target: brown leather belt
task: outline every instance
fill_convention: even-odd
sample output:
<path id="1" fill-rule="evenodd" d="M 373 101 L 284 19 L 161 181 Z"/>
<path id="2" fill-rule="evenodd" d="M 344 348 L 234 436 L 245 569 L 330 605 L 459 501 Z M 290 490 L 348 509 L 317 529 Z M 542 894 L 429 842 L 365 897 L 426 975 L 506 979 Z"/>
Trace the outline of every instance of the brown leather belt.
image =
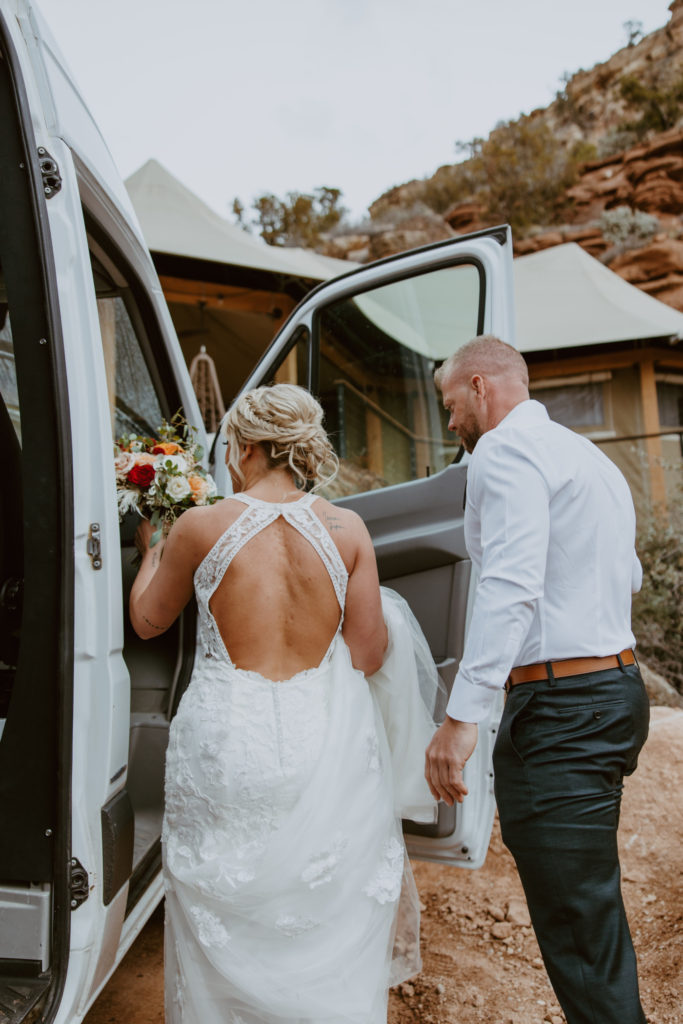
<path id="1" fill-rule="evenodd" d="M 636 660 L 632 649 L 625 649 L 620 654 L 601 657 L 586 657 L 556 661 L 546 662 L 513 668 L 505 685 L 506 692 L 512 687 L 527 682 L 541 681 L 551 678 L 547 667 L 550 665 L 553 677 L 560 678 L 574 676 L 621 667 L 634 664 Z"/>

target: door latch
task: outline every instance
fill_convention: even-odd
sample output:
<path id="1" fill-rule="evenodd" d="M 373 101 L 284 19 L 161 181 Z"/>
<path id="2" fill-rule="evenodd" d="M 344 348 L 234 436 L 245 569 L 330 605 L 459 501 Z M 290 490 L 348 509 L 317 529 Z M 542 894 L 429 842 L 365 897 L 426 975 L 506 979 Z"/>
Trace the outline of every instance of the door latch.
<path id="1" fill-rule="evenodd" d="M 44 192 L 47 199 L 51 198 L 62 189 L 62 180 L 57 163 L 54 159 L 44 147 L 38 147 L 38 154 Z"/>
<path id="2" fill-rule="evenodd" d="M 89 877 L 87 871 L 77 858 L 72 858 L 70 862 L 70 892 L 71 896 L 70 901 L 71 909 L 75 910 L 84 902 L 88 899 L 89 893 Z"/>
<path id="3" fill-rule="evenodd" d="M 102 569 L 100 523 L 91 523 L 89 529 L 89 534 L 87 542 L 87 552 L 90 557 L 92 566 L 94 570 L 98 570 Z"/>

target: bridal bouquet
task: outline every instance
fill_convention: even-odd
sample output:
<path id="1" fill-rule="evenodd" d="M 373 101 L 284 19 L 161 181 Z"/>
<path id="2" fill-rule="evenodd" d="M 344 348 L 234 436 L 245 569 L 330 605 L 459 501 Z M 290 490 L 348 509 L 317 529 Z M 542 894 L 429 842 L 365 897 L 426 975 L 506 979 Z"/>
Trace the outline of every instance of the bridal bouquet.
<path id="1" fill-rule="evenodd" d="M 175 416 L 170 423 L 163 421 L 156 438 L 130 434 L 119 438 L 114 445 L 114 459 L 119 517 L 121 522 L 129 511 L 136 511 L 140 516 L 149 519 L 155 530 L 150 541 L 151 547 L 168 533 L 172 525 L 183 512 L 196 505 L 210 505 L 219 499 L 214 481 L 200 464 L 204 449 L 193 441 L 194 430 L 181 417 Z"/>

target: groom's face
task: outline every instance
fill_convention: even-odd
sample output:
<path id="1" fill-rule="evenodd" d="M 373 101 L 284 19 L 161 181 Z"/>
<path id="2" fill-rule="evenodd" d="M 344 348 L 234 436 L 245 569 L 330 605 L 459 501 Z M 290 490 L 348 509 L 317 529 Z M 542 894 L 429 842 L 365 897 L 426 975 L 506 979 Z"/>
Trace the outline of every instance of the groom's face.
<path id="1" fill-rule="evenodd" d="M 459 374 L 455 371 L 442 382 L 442 395 L 444 408 L 449 412 L 448 429 L 457 434 L 467 451 L 471 453 L 484 431 L 484 425 L 481 421 L 482 415 L 481 403 L 477 391 L 472 385 L 472 380 L 469 374 Z"/>

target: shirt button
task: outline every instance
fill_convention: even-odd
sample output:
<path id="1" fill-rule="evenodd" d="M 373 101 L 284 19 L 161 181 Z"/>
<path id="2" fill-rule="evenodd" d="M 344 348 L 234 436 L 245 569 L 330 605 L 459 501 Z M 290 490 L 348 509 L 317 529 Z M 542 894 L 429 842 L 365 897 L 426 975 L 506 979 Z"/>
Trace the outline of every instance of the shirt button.
<path id="1" fill-rule="evenodd" d="M 593 714 L 594 719 L 599 720 L 602 716 L 602 712 L 600 711 L 594 711 Z"/>

